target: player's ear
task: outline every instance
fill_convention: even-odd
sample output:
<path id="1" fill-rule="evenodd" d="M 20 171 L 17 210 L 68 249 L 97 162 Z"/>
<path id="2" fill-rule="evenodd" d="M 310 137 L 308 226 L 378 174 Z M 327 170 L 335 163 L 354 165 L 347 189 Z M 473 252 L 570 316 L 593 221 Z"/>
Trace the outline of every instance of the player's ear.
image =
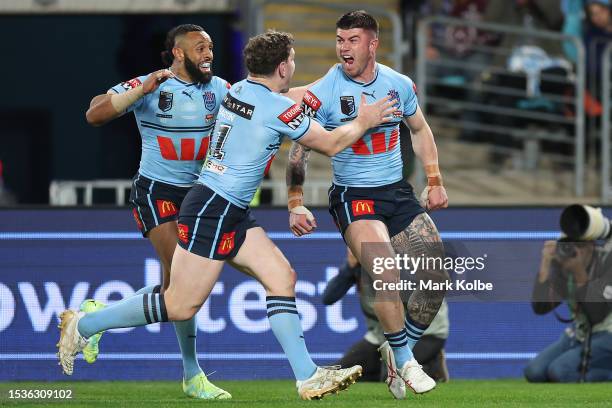
<path id="1" fill-rule="evenodd" d="M 370 42 L 369 47 L 369 51 L 372 52 L 376 50 L 378 46 L 378 38 L 373 38 Z"/>
<path id="2" fill-rule="evenodd" d="M 175 59 L 182 62 L 183 61 L 184 61 L 185 56 L 184 52 L 181 48 L 177 47 L 173 47 L 172 51 L 174 58 Z"/>
<path id="3" fill-rule="evenodd" d="M 283 61 L 279 64 L 278 69 L 279 75 L 281 78 L 285 78 L 287 73 L 287 65 L 286 61 Z"/>

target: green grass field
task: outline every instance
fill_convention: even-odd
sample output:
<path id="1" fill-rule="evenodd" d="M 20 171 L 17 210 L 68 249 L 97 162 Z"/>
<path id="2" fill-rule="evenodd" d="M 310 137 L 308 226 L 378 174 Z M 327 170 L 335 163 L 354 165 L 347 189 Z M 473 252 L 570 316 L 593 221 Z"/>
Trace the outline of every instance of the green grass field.
<path id="1" fill-rule="evenodd" d="M 346 391 L 319 401 L 300 401 L 292 381 L 217 381 L 218 385 L 233 393 L 233 399 L 229 401 L 206 402 L 207 406 L 233 407 L 272 407 L 276 408 L 318 406 L 351 407 L 397 407 L 401 405 L 412 407 L 565 407 L 573 406 L 588 407 L 612 407 L 612 387 L 609 383 L 591 384 L 529 384 L 520 380 L 496 380 L 492 381 L 454 380 L 449 383 L 440 385 L 430 393 L 418 396 L 411 394 L 403 401 L 395 401 L 382 383 L 358 383 Z M 204 403 L 184 397 L 178 382 L 63 382 L 57 383 L 18 382 L 14 383 L 0 383 L 0 406 L 60 406 L 83 407 L 120 406 L 139 407 L 172 407 L 193 406 Z M 72 389 L 72 400 L 17 400 L 8 398 L 10 389 Z"/>

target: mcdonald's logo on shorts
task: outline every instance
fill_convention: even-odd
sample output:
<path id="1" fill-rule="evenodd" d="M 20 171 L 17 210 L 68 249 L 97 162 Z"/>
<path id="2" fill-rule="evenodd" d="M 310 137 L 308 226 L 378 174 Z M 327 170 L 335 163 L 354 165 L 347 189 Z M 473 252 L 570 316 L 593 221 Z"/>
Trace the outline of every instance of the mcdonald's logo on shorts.
<path id="1" fill-rule="evenodd" d="M 186 244 L 187 244 L 189 240 L 188 236 L 189 230 L 188 226 L 184 224 L 178 224 L 178 237 L 180 241 Z"/>
<path id="2" fill-rule="evenodd" d="M 369 214 L 375 214 L 374 207 L 374 200 L 356 200 L 352 202 L 352 210 L 353 216 L 357 216 Z"/>
<path id="3" fill-rule="evenodd" d="M 175 215 L 178 213 L 178 209 L 176 205 L 172 202 L 167 200 L 156 200 L 156 202 L 157 208 L 161 218 L 164 218 Z"/>
<path id="4" fill-rule="evenodd" d="M 143 227 L 143 225 L 142 221 L 141 221 L 136 208 L 134 208 L 132 212 L 133 212 L 133 216 L 136 222 L 138 229 L 142 231 Z"/>
<path id="5" fill-rule="evenodd" d="M 220 255 L 228 255 L 234 248 L 235 242 L 234 244 L 234 239 L 236 232 L 237 231 L 233 231 L 233 232 L 223 234 L 220 241 L 217 252 Z"/>

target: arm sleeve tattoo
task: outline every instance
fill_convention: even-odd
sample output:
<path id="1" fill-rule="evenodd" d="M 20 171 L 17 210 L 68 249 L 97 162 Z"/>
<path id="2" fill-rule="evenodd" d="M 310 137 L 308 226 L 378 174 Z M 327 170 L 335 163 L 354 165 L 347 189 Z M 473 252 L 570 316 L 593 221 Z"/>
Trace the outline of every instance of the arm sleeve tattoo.
<path id="1" fill-rule="evenodd" d="M 286 172 L 286 183 L 288 187 L 302 186 L 304 183 L 306 174 L 307 164 L 310 153 L 310 149 L 306 147 L 294 142 L 289 152 L 289 157 Z"/>

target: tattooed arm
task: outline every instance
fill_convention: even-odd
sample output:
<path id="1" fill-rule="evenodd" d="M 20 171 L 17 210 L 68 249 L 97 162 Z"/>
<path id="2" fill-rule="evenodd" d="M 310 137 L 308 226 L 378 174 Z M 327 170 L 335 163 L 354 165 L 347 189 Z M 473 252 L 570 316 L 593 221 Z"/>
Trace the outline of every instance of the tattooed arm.
<path id="1" fill-rule="evenodd" d="M 308 209 L 303 206 L 303 186 L 305 179 L 308 159 L 310 154 L 310 149 L 304 146 L 294 142 L 290 150 L 286 174 L 286 182 L 288 190 L 288 208 L 290 213 L 289 224 L 292 231 L 296 236 L 300 236 L 311 233 L 316 227 L 316 221 Z"/>

